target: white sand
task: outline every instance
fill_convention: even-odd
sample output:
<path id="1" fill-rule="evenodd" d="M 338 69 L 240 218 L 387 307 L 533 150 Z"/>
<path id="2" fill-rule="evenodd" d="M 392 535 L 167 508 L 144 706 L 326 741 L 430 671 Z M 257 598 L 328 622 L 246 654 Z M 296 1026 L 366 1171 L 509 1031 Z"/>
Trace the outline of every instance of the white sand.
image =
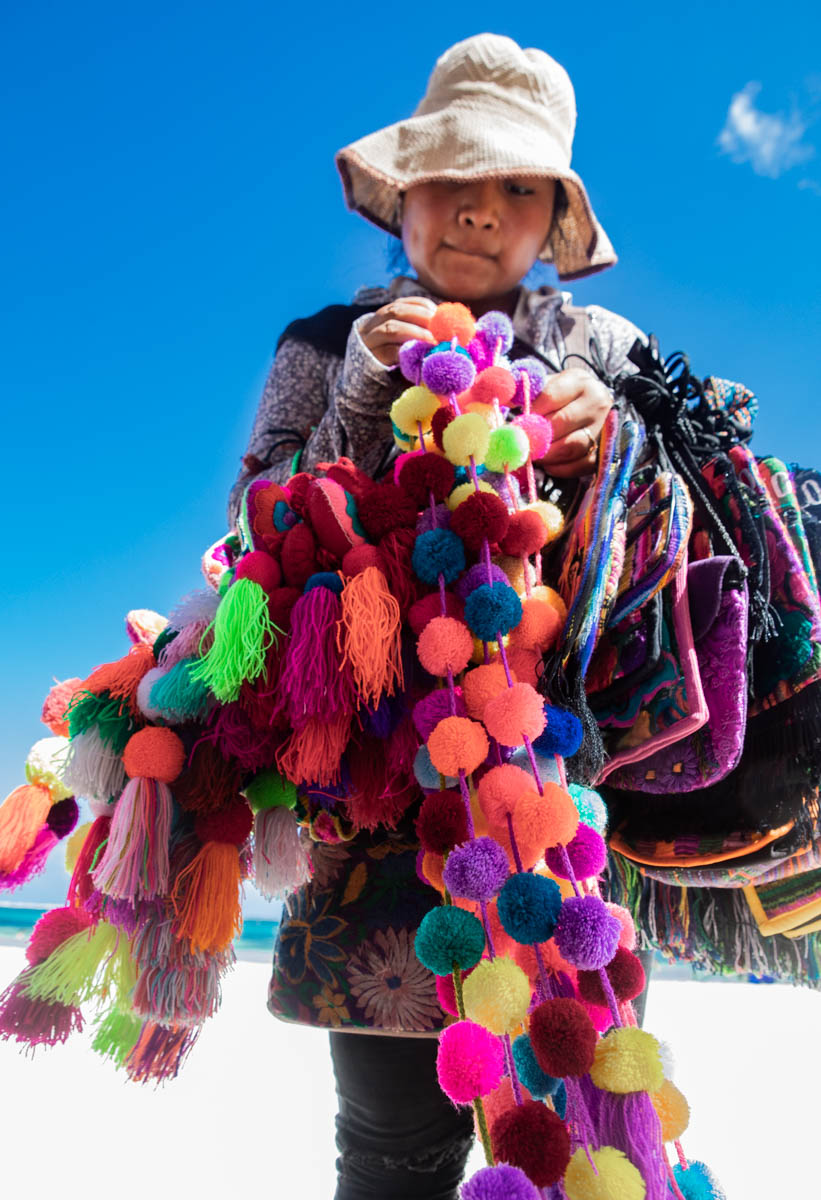
<path id="1" fill-rule="evenodd" d="M 277 1023 L 264 1008 L 268 964 L 243 961 L 225 983 L 223 1011 L 207 1026 L 178 1080 L 157 1091 L 131 1084 L 90 1051 L 84 1036 L 28 1059 L 9 1044 L 0 1042 L 0 1077 L 2 1084 L 3 1193 L 10 1196 L 158 1200 L 179 1196 L 210 1200 L 247 1191 L 266 1200 L 331 1200 L 334 1191 L 333 1086 L 324 1033 Z M 684 1150 L 711 1165 L 726 1189 L 728 1200 L 767 1200 L 821 1195 L 821 1173 L 813 1164 L 818 1135 L 812 1097 L 821 1066 L 816 1030 L 821 1026 L 821 997 L 817 993 L 775 986 L 661 980 L 651 988 L 646 1027 L 673 1046 L 677 1062 L 676 1081 L 690 1101 L 693 1115 Z M 22 950 L 0 946 L 0 988 L 23 966 Z"/>

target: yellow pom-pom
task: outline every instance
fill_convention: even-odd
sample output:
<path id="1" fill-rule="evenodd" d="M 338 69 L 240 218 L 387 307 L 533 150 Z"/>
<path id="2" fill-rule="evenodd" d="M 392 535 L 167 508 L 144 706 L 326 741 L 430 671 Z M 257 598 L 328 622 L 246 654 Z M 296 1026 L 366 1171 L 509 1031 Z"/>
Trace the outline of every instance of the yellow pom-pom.
<path id="1" fill-rule="evenodd" d="M 478 465 L 483 463 L 489 445 L 490 431 L 484 418 L 479 413 L 466 413 L 457 417 L 446 426 L 442 436 L 442 442 L 446 457 L 453 464 L 459 466 L 468 466 L 471 459 Z"/>
<path id="2" fill-rule="evenodd" d="M 73 872 L 78 858 L 86 838 L 92 826 L 90 822 L 77 827 L 67 839 L 65 849 L 65 866 L 70 875 Z"/>
<path id="3" fill-rule="evenodd" d="M 598 1150 L 592 1150 L 591 1156 L 594 1166 L 589 1161 L 585 1147 L 579 1147 L 571 1157 L 564 1178 L 564 1189 L 568 1200 L 643 1200 L 646 1194 L 646 1186 L 639 1171 L 620 1150 L 610 1146 L 605 1146 Z"/>
<path id="4" fill-rule="evenodd" d="M 614 1093 L 623 1094 L 642 1091 L 655 1092 L 661 1087 L 664 1077 L 659 1044 L 656 1038 L 646 1031 L 633 1027 L 625 1027 L 612 1030 L 597 1044 L 594 1061 L 590 1074 L 595 1085 L 600 1089 Z"/>
<path id="5" fill-rule="evenodd" d="M 408 388 L 395 400 L 391 408 L 391 418 L 395 426 L 408 437 L 415 437 L 418 433 L 418 427 L 420 423 L 425 431 L 429 428 L 432 417 L 440 406 L 440 400 L 427 388 L 421 385 Z"/>
<path id="6" fill-rule="evenodd" d="M 515 962 L 505 957 L 498 957 L 492 960 L 482 960 L 464 982 L 463 989 L 466 1017 L 499 1035 L 511 1032 L 525 1021 L 531 997 L 531 988 L 528 976 Z"/>
<path id="7" fill-rule="evenodd" d="M 547 530 L 547 542 L 554 540 L 563 529 L 564 519 L 561 511 L 556 505 L 546 501 L 535 501 L 522 508 L 534 511 L 540 516 Z"/>
<path id="8" fill-rule="evenodd" d="M 665 1079 L 659 1089 L 651 1094 L 650 1098 L 661 1123 L 663 1142 L 679 1141 L 689 1125 L 690 1113 L 689 1105 L 685 1097 L 672 1081 Z"/>
<path id="9" fill-rule="evenodd" d="M 567 607 L 564 601 L 558 592 L 554 589 L 546 585 L 539 585 L 532 588 L 531 595 L 533 598 L 540 599 L 550 604 L 556 611 L 563 624 L 567 616 Z"/>
<path id="10" fill-rule="evenodd" d="M 525 567 L 521 558 L 502 555 L 494 557 L 493 561 L 507 576 L 511 586 L 522 596 L 526 591 L 525 574 Z M 532 564 L 528 561 L 526 567 L 531 585 L 536 584 L 536 573 Z"/>
<path id="11" fill-rule="evenodd" d="M 474 494 L 476 490 L 474 483 L 470 480 L 457 486 L 449 495 L 446 502 L 450 510 L 453 511 L 464 501 Z M 484 482 L 479 479 L 479 491 L 496 494 L 490 484 Z"/>

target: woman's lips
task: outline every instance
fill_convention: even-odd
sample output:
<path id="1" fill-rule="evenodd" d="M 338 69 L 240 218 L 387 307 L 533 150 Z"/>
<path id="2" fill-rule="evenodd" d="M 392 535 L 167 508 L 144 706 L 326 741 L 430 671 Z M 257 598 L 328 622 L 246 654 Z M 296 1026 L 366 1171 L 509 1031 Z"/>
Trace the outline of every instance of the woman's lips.
<path id="1" fill-rule="evenodd" d="M 495 256 L 485 252 L 477 250 L 463 248 L 447 243 L 443 243 L 444 248 L 458 254 L 473 258 L 492 260 Z"/>

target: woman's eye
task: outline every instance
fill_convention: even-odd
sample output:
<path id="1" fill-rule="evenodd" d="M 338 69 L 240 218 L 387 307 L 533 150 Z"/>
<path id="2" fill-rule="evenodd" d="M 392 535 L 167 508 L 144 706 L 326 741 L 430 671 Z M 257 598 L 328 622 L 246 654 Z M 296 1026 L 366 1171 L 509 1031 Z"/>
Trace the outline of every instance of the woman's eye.
<path id="1" fill-rule="evenodd" d="M 535 190 L 533 188 L 513 180 L 505 181 L 505 187 L 509 194 L 518 196 L 533 195 Z"/>

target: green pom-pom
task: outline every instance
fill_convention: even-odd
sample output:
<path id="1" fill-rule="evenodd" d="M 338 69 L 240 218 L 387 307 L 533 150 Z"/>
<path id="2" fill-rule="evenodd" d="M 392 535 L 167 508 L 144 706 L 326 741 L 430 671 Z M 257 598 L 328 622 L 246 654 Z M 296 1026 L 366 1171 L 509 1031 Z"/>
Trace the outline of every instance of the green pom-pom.
<path id="1" fill-rule="evenodd" d="M 505 425 L 491 432 L 485 458 L 485 467 L 492 472 L 514 471 L 526 463 L 529 453 L 529 441 L 524 431 L 517 426 Z"/>
<path id="2" fill-rule="evenodd" d="M 594 790 L 585 786 L 573 783 L 569 785 L 568 790 L 574 802 L 581 822 L 593 828 L 604 837 L 606 833 L 608 820 L 608 814 L 606 806 L 601 796 Z"/>
<path id="3" fill-rule="evenodd" d="M 276 807 L 295 809 L 297 802 L 297 790 L 293 783 L 271 768 L 258 773 L 246 787 L 244 793 L 252 809 L 255 813 Z"/>
<path id="4" fill-rule="evenodd" d="M 179 723 L 189 720 L 201 721 L 207 714 L 210 702 L 210 694 L 207 686 L 195 673 L 198 659 L 183 659 L 177 663 L 164 675 L 156 681 L 150 691 L 149 704 L 151 708 L 160 712 L 165 719 L 172 723 Z"/>
<path id="5" fill-rule="evenodd" d="M 261 586 L 248 578 L 240 578 L 226 593 L 220 602 L 212 627 L 215 640 L 205 656 L 197 662 L 192 671 L 193 678 L 202 681 L 223 704 L 236 700 L 243 682 L 257 679 L 264 671 L 267 651 L 276 641 L 275 627 L 270 616 L 267 595 Z"/>
<path id="6" fill-rule="evenodd" d="M 415 942 L 416 954 L 421 963 L 436 975 L 449 975 L 455 967 L 468 971 L 480 961 L 485 945 L 484 928 L 478 918 L 468 911 L 450 905 L 436 908 L 426 914 L 418 929 Z"/>

